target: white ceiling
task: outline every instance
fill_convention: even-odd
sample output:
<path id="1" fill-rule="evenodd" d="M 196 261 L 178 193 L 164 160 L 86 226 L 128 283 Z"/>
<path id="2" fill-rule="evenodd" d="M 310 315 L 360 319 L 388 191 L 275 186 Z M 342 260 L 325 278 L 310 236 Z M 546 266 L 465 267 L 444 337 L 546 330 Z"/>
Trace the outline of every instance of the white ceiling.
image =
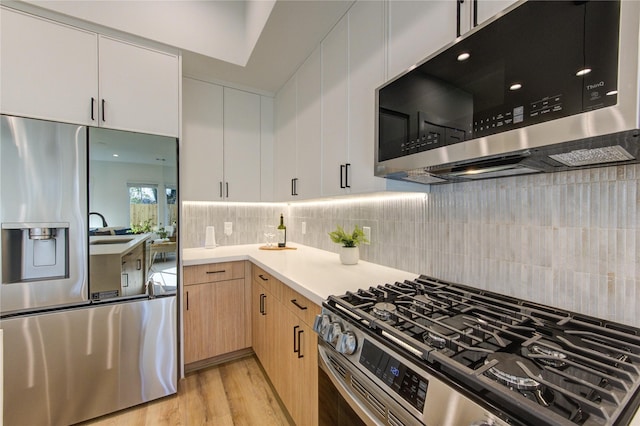
<path id="1" fill-rule="evenodd" d="M 237 87 L 251 89 L 268 94 L 274 94 L 282 86 L 351 6 L 354 0 L 91 0 L 25 0 L 37 6 L 97 24 L 179 48 L 183 51 L 183 75 L 209 81 L 230 84 Z"/>

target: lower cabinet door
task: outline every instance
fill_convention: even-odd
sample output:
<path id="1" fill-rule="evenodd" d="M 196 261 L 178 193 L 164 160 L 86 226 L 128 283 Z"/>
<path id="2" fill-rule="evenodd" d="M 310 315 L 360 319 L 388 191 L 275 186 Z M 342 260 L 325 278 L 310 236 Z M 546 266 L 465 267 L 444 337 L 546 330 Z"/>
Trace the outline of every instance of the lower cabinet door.
<path id="1" fill-rule="evenodd" d="M 211 305 L 215 297 L 215 289 L 213 284 L 207 283 L 203 284 L 184 286 L 184 305 L 183 309 L 184 317 L 184 363 L 187 364 L 204 359 L 208 358 L 209 354 L 213 353 L 213 342 L 209 337 L 214 329 L 214 316 L 211 312 Z"/>
<path id="2" fill-rule="evenodd" d="M 245 317 L 244 312 L 244 279 L 223 281 L 184 286 L 184 350 L 185 364 L 202 360 L 244 348 Z"/>
<path id="3" fill-rule="evenodd" d="M 286 381 L 281 385 L 282 391 L 280 395 L 295 423 L 299 425 L 317 425 L 318 387 L 317 369 L 318 369 L 316 336 L 311 328 L 286 309 L 282 309 L 281 337 L 286 343 L 281 346 L 287 350 L 283 356 L 280 365 L 287 369 L 280 374 Z"/>

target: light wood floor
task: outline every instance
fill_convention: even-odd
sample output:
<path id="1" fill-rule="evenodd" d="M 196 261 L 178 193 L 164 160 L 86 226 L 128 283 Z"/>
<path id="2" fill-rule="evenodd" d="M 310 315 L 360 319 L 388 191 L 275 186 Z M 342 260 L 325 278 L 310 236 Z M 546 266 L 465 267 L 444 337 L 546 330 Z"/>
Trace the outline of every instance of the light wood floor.
<path id="1" fill-rule="evenodd" d="M 96 419 L 81 424 L 103 426 L 152 426 L 165 425 L 169 426 L 232 425 L 293 425 L 281 406 L 254 355 L 191 373 L 179 382 L 177 395 L 170 396 Z"/>

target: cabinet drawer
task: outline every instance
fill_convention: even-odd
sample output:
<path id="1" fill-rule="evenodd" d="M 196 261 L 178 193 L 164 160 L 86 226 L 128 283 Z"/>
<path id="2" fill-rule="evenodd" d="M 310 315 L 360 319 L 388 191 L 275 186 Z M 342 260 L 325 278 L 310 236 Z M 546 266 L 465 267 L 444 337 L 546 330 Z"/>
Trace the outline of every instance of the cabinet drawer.
<path id="1" fill-rule="evenodd" d="M 238 261 L 240 262 L 228 262 L 208 264 L 203 265 L 187 266 L 184 269 L 184 285 L 190 285 L 202 283 L 221 281 L 244 278 L 244 262 Z"/>
<path id="2" fill-rule="evenodd" d="M 277 279 L 257 266 L 253 265 L 252 269 L 253 281 L 260 285 L 270 292 L 275 297 L 279 300 L 282 300 L 283 289 L 287 287 Z"/>
<path id="3" fill-rule="evenodd" d="M 286 285 L 283 285 L 282 303 L 292 312 L 308 325 L 312 327 L 316 316 L 321 313 L 321 308 L 316 304 L 307 298 Z"/>

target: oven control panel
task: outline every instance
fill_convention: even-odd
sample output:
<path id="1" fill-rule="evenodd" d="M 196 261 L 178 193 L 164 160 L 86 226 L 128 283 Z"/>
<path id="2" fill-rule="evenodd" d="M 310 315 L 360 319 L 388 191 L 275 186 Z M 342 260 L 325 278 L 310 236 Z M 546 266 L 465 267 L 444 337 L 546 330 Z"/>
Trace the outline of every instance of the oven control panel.
<path id="1" fill-rule="evenodd" d="M 365 339 L 361 350 L 359 362 L 363 366 L 386 384 L 391 389 L 407 401 L 419 411 L 422 412 L 424 408 L 426 394 L 429 382 L 425 379 L 396 359 L 373 344 L 369 341 Z"/>

